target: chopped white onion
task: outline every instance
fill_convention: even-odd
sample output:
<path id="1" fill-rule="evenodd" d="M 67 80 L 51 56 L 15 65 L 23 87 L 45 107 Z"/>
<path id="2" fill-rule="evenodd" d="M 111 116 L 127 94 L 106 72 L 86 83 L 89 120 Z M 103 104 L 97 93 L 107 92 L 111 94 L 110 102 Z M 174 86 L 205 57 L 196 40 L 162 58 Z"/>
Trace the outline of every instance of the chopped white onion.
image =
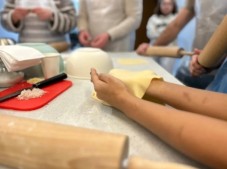
<path id="1" fill-rule="evenodd" d="M 28 100 L 34 98 L 38 98 L 42 96 L 46 93 L 47 93 L 47 92 L 41 89 L 37 88 L 33 88 L 31 91 L 31 89 L 23 90 L 19 96 L 17 96 L 17 99 L 20 100 Z"/>

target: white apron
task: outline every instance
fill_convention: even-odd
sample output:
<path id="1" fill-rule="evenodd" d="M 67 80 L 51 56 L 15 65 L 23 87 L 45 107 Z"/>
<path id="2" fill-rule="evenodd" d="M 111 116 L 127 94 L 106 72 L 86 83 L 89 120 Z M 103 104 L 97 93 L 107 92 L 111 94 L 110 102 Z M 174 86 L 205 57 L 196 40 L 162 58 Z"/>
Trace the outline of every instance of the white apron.
<path id="1" fill-rule="evenodd" d="M 86 4 L 88 16 L 92 16 L 88 19 L 88 27 L 92 37 L 93 38 L 98 35 L 105 32 L 111 28 L 114 27 L 124 20 L 126 16 L 125 11 L 125 7 L 124 0 L 86 0 Z M 135 32 L 129 32 L 129 34 L 122 38 L 108 43 L 108 44 L 104 49 L 104 50 L 109 51 L 128 51 L 133 50 L 134 46 L 135 38 Z"/>
<path id="2" fill-rule="evenodd" d="M 196 35 L 193 46 L 200 49 L 203 49 L 206 44 L 207 43 L 219 24 L 220 24 L 223 18 L 227 13 L 227 0 L 196 0 L 195 3 L 196 3 L 195 6 L 196 15 L 195 13 L 196 21 Z"/>

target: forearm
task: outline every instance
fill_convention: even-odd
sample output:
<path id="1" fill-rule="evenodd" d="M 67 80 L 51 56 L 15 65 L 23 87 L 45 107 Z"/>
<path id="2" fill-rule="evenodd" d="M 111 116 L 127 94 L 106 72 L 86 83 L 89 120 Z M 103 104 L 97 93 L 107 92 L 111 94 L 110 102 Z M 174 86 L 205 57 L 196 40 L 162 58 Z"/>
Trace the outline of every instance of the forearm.
<path id="1" fill-rule="evenodd" d="M 134 22 L 134 18 L 130 18 L 132 17 L 128 18 L 127 18 L 122 22 L 118 25 L 114 27 L 107 31 L 107 33 L 111 36 L 111 40 L 114 40 L 122 38 L 129 34 L 129 33 L 133 31 L 133 27 L 132 26 Z"/>
<path id="2" fill-rule="evenodd" d="M 227 138 L 227 126 L 226 122 L 192 113 L 177 110 L 139 99 L 128 95 L 126 99 L 120 103 L 119 102 L 118 108 L 128 116 L 128 117 L 137 122 L 149 130 L 169 144 L 180 151 L 194 159 L 204 163 L 205 164 L 215 168 L 227 168 L 227 163 L 225 155 L 227 152 L 227 144 L 226 146 Z"/>
<path id="3" fill-rule="evenodd" d="M 156 41 L 155 40 L 154 46 L 165 46 L 167 45 L 176 39 L 177 36 L 180 31 L 180 29 L 175 27 L 174 24 L 172 24 L 168 26 L 159 37 Z"/>
<path id="4" fill-rule="evenodd" d="M 84 0 L 80 0 L 79 3 L 80 3 L 80 7 L 78 21 L 77 26 L 80 32 L 81 31 L 86 30 L 87 32 L 88 28 L 88 18 L 87 13 L 86 2 Z"/>
<path id="5" fill-rule="evenodd" d="M 129 34 L 131 33 L 129 32 L 135 31 L 140 25 L 142 18 L 142 1 L 140 0 L 125 0 L 125 15 L 126 15 L 124 20 L 120 23 L 114 27 L 113 27 L 107 31 L 109 35 L 110 35 L 112 40 L 120 39 L 120 38 L 124 37 Z"/>
<path id="6" fill-rule="evenodd" d="M 151 96 L 173 107 L 183 110 L 201 114 L 225 120 L 227 120 L 227 109 L 226 105 L 227 101 L 227 95 L 225 94 L 217 93 L 204 90 L 197 89 L 189 87 L 183 86 L 178 85 L 162 81 L 154 80 L 153 80 L 148 88 L 146 92 L 146 94 Z"/>

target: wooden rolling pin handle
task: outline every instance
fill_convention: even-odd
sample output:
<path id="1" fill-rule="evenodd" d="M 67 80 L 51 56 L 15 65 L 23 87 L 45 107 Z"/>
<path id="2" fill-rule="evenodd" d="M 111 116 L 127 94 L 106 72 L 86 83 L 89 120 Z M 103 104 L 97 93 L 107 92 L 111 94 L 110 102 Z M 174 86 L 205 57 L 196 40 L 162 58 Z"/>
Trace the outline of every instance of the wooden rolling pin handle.
<path id="1" fill-rule="evenodd" d="M 180 50 L 179 53 L 181 56 L 193 56 L 194 54 L 194 52 L 190 52 L 182 50 Z"/>
<path id="2" fill-rule="evenodd" d="M 179 53 L 181 49 L 178 47 L 174 46 L 168 47 L 170 46 L 150 46 L 146 51 L 146 55 L 149 56 L 153 56 L 166 57 L 177 58 L 181 57 L 180 53 Z"/>
<path id="3" fill-rule="evenodd" d="M 148 56 L 152 56 L 167 57 L 176 58 L 180 58 L 185 55 L 187 55 L 191 56 L 195 53 L 191 52 L 187 52 L 183 50 L 185 49 L 181 48 L 180 48 L 176 46 L 169 46 L 165 47 L 161 46 L 153 46 L 149 47 L 146 51 L 146 55 Z"/>

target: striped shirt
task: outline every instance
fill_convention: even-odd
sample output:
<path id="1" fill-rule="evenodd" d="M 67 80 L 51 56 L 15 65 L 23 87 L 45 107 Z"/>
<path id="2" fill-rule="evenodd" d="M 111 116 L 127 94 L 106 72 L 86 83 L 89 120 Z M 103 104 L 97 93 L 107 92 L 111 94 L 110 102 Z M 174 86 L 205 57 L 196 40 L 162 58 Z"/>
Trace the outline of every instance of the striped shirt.
<path id="1" fill-rule="evenodd" d="M 13 24 L 12 18 L 12 14 L 16 6 L 15 2 L 17 1 L 15 0 L 6 0 L 6 3 L 4 8 L 2 12 L 1 13 L 1 22 L 2 24 L 7 30 L 19 33 L 19 42 L 27 43 L 31 42 L 32 43 L 38 42 L 36 43 L 49 43 L 54 42 L 65 41 L 65 34 L 71 31 L 76 25 L 76 14 L 74 6 L 71 0 L 52 0 L 55 7 L 53 11 L 53 21 L 41 21 L 35 14 L 31 13 L 26 16 L 23 21 L 16 25 Z"/>

